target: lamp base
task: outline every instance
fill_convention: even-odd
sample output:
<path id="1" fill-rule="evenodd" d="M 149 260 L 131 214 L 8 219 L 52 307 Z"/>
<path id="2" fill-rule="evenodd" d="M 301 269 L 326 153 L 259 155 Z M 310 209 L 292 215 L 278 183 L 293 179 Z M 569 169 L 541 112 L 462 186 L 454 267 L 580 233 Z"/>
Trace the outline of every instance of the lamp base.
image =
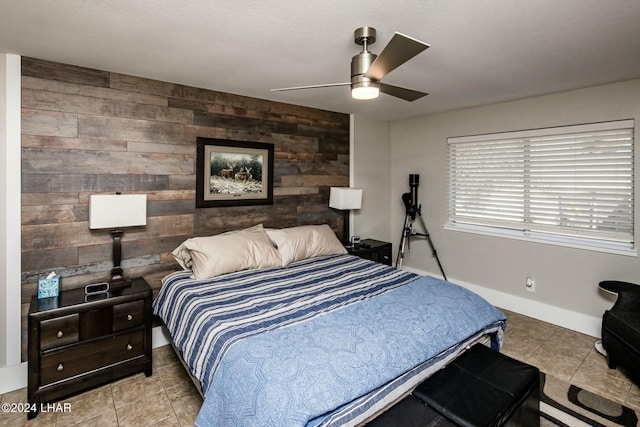
<path id="1" fill-rule="evenodd" d="M 348 210 L 343 210 L 343 229 L 342 242 L 345 246 L 350 245 L 349 226 L 349 217 L 350 211 Z"/>
<path id="2" fill-rule="evenodd" d="M 122 278 L 122 269 L 120 265 L 122 256 L 121 243 L 122 237 L 124 232 L 120 229 L 115 229 L 111 231 L 113 242 L 113 247 L 112 251 L 113 257 L 113 269 L 111 270 L 112 280 L 113 281 L 117 280 Z"/>
<path id="3" fill-rule="evenodd" d="M 130 282 L 123 278 L 123 271 L 121 267 L 122 252 L 121 245 L 123 230 L 119 229 L 116 229 L 111 231 L 113 239 L 113 262 L 114 266 L 111 272 L 110 290 L 115 291 L 119 290 L 128 286 L 130 286 Z"/>

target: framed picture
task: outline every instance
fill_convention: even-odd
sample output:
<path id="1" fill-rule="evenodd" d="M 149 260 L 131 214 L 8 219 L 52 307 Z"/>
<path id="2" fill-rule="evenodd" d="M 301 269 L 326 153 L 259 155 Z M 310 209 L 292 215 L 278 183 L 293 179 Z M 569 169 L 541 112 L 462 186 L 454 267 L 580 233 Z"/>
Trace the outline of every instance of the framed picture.
<path id="1" fill-rule="evenodd" d="M 274 148 L 272 144 L 253 142 L 246 142 L 198 137 L 197 142 L 196 189 L 196 208 L 269 204 L 273 204 L 273 178 Z"/>

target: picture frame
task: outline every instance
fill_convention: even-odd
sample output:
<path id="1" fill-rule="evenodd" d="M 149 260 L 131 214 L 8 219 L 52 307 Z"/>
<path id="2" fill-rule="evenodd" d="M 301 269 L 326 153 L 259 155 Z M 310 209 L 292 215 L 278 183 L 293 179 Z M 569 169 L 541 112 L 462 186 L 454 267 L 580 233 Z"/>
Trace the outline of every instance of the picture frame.
<path id="1" fill-rule="evenodd" d="M 196 192 L 196 208 L 202 208 L 232 206 L 263 205 L 273 204 L 273 183 L 274 149 L 273 144 L 245 141 L 226 140 L 212 138 L 197 137 Z"/>

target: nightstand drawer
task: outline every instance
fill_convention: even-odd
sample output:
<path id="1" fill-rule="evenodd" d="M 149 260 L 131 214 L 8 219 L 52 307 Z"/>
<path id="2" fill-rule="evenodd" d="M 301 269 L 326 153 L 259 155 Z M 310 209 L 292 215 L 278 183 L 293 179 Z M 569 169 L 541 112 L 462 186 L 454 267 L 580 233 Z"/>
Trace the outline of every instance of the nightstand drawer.
<path id="1" fill-rule="evenodd" d="M 114 332 L 144 324 L 144 300 L 139 300 L 128 303 L 113 305 L 113 330 Z"/>
<path id="2" fill-rule="evenodd" d="M 87 372 L 140 356 L 144 354 L 144 330 L 139 330 L 110 338 L 105 339 L 100 342 L 92 342 L 81 344 L 69 349 L 45 354 L 41 358 L 40 376 L 42 385 L 49 384 Z"/>
<path id="3" fill-rule="evenodd" d="M 45 350 L 77 342 L 79 334 L 78 322 L 79 314 L 73 314 L 68 316 L 42 321 L 40 324 L 40 335 L 41 333 L 40 349 Z"/>

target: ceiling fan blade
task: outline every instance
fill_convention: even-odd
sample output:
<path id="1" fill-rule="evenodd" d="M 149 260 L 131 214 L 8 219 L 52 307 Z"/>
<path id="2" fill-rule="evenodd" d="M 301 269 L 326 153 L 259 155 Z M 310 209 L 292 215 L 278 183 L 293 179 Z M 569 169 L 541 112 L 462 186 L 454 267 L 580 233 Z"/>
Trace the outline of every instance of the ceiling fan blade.
<path id="1" fill-rule="evenodd" d="M 291 87 L 281 88 L 271 89 L 271 91 L 283 91 L 296 90 L 303 89 L 320 88 L 329 87 L 342 86 L 346 86 L 351 85 L 350 81 L 345 83 L 335 83 L 327 84 L 313 85 L 303 86 Z"/>
<path id="2" fill-rule="evenodd" d="M 429 47 L 429 45 L 420 41 L 400 33 L 396 32 L 392 38 L 382 51 L 373 62 L 365 74 L 365 77 L 375 80 L 379 80 L 393 70 Z"/>
<path id="3" fill-rule="evenodd" d="M 410 102 L 414 101 L 425 96 L 429 94 L 417 91 L 396 86 L 383 83 L 380 83 L 380 91 L 389 95 L 397 97 Z"/>

